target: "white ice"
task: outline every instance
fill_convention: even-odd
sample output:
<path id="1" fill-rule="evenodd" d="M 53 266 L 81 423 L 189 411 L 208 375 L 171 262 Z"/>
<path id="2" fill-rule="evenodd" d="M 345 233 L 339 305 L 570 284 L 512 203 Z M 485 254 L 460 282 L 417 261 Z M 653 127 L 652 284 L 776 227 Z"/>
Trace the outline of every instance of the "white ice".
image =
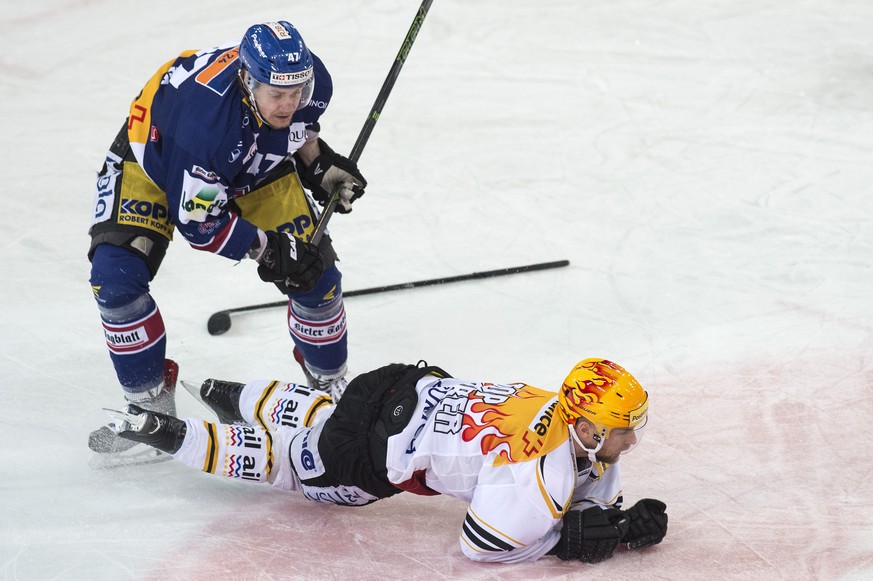
<path id="1" fill-rule="evenodd" d="M 157 67 L 185 49 L 213 46 L 260 20 L 290 19 L 332 70 L 337 92 L 323 123 L 324 137 L 339 151 L 349 151 L 418 7 L 417 2 L 330 0 L 315 2 L 111 2 L 107 0 L 4 0 L 0 25 L 0 160 L 2 192 L 0 260 L 0 577 L 7 579 L 551 579 L 589 577 L 620 579 L 870 579 L 873 575 L 873 461 L 870 430 L 873 375 L 873 5 L 867 0 L 556 1 L 435 0 L 359 164 L 371 185 L 353 213 L 330 222 L 348 290 L 567 258 L 569 268 L 347 300 L 353 375 L 389 362 L 425 359 L 461 377 L 529 383 L 555 389 L 577 359 L 609 357 L 632 371 L 650 392 L 655 420 L 642 445 L 624 460 L 626 500 L 654 497 L 667 502 L 671 528 L 663 544 L 592 566 L 543 560 L 516 566 L 477 565 L 462 557 L 457 541 L 463 502 L 403 495 L 360 509 L 326 508 L 269 488 L 210 477 L 173 462 L 111 471 L 91 470 L 86 435 L 106 419 L 101 409 L 122 404 L 88 283 L 87 245 L 94 177 L 134 95 Z M 292 358 L 282 308 L 238 316 L 226 336 L 208 336 L 205 321 L 215 310 L 281 299 L 255 276 L 254 267 L 197 252 L 176 240 L 152 289 L 168 327 L 168 349 L 186 379 L 302 378 Z M 177 399 L 181 415 L 209 417 L 184 391 Z"/>

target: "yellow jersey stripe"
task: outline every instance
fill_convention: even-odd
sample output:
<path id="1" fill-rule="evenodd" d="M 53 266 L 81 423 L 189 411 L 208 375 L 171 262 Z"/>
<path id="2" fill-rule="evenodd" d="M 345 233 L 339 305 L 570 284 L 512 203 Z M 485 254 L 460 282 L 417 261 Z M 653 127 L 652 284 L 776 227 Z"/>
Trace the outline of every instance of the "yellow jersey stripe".
<path id="1" fill-rule="evenodd" d="M 204 465 L 202 471 L 214 474 L 216 465 L 217 444 L 216 429 L 215 424 L 203 421 L 207 433 L 208 439 Z"/>
<path id="2" fill-rule="evenodd" d="M 273 460 L 272 437 L 266 421 L 262 417 L 266 404 L 278 386 L 279 381 L 272 381 L 264 390 L 261 396 L 258 400 L 255 407 L 255 418 L 264 430 L 267 456 L 267 463 L 265 468 L 267 475 L 272 472 Z"/>

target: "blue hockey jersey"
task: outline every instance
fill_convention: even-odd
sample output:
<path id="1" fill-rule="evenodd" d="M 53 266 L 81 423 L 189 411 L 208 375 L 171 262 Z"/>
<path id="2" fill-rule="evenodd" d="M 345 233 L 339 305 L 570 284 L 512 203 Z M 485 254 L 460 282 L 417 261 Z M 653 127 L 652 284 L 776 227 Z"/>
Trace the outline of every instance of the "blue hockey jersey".
<path id="1" fill-rule="evenodd" d="M 256 226 L 232 211 L 228 202 L 251 192 L 271 176 L 271 172 L 305 143 L 308 127 L 317 121 L 328 105 L 333 91 L 331 78 L 321 60 L 313 53 L 315 87 L 309 104 L 296 112 L 289 128 L 275 130 L 260 122 L 237 79 L 239 69 L 238 42 L 230 42 L 214 48 L 185 52 L 161 67 L 132 102 L 128 122 L 128 136 L 134 155 L 148 177 L 166 194 L 171 222 L 194 248 L 238 260 L 244 257 L 256 236 Z"/>

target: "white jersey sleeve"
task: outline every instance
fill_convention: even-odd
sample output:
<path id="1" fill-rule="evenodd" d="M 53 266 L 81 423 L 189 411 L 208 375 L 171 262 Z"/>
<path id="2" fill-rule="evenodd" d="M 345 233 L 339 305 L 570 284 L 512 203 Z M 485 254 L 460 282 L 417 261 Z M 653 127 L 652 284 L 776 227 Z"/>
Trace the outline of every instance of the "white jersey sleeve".
<path id="1" fill-rule="evenodd" d="M 485 562 L 517 562 L 535 560 L 543 556 L 559 541 L 562 515 L 567 508 L 574 486 L 576 477 L 570 442 L 556 450 L 535 460 L 514 464 L 484 467 L 462 526 L 460 545 L 463 553 L 473 560 Z"/>

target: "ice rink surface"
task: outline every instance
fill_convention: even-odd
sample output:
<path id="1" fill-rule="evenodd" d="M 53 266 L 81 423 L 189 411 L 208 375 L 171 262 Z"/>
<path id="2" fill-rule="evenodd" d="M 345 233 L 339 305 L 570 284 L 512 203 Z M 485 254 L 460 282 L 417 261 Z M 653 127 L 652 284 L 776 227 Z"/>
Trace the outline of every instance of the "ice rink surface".
<path id="1" fill-rule="evenodd" d="M 419 4 L 391 1 L 119 3 L 106 0 L 40 0 L 4 5 L 0 31 L 0 153 L 3 189 L 0 301 L 0 578 L 12 580 L 369 579 L 870 579 L 873 575 L 873 460 L 871 432 L 873 369 L 873 5 L 867 0 L 557 1 L 436 0 L 359 164 L 371 185 L 353 213 L 330 222 L 347 290 L 567 258 L 570 268 L 347 300 L 352 376 L 387 363 L 425 359 L 459 377 L 528 383 L 555 390 L 576 360 L 597 355 L 613 359 L 633 372 L 652 395 L 653 423 L 641 445 L 623 461 L 626 501 L 652 496 L 667 502 L 671 528 L 663 544 L 595 565 L 559 562 L 551 557 L 523 565 L 480 565 L 464 559 L 457 545 L 463 502 L 403 495 L 360 509 L 326 507 L 265 487 L 210 477 L 173 462 L 108 471 L 90 469 L 86 435 L 106 419 L 100 408 L 122 405 L 88 282 L 87 245 L 95 174 L 136 93 L 156 68 L 185 49 L 209 47 L 238 36 L 253 22 L 288 18 L 330 69 L 337 89 L 321 127 L 336 151 L 349 152 Z M 257 278 L 254 266 L 196 252 L 177 239 L 152 287 L 168 328 L 168 354 L 179 362 L 183 379 L 303 379 L 293 360 L 282 308 L 239 316 L 226 336 L 209 337 L 205 323 L 212 311 L 282 298 Z M 210 416 L 184 391 L 177 397 L 181 416 Z"/>

